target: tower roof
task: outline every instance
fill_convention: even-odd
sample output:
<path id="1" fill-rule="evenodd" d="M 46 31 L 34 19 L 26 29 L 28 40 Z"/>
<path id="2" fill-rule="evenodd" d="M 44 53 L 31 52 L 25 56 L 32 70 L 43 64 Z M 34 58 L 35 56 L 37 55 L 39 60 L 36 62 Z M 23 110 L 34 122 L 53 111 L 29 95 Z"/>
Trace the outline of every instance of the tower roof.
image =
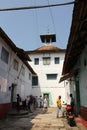
<path id="1" fill-rule="evenodd" d="M 54 34 L 48 34 L 44 35 L 40 35 L 41 41 L 46 44 L 34 50 L 28 51 L 25 52 L 29 54 L 34 54 L 39 53 L 37 54 L 44 53 L 61 53 L 59 52 L 65 53 L 66 50 L 64 49 L 62 49 L 52 45 L 51 43 L 54 42 L 56 42 L 56 35 Z"/>
<path id="2" fill-rule="evenodd" d="M 59 52 L 65 53 L 66 50 L 65 49 L 61 49 L 55 46 L 48 44 L 47 45 L 41 46 L 41 47 L 31 51 L 26 51 L 26 53 L 30 54 L 43 53 L 61 53 Z"/>
<path id="3" fill-rule="evenodd" d="M 44 43 L 49 43 L 56 42 L 56 35 L 54 34 L 48 34 L 44 35 L 40 35 L 41 41 Z"/>

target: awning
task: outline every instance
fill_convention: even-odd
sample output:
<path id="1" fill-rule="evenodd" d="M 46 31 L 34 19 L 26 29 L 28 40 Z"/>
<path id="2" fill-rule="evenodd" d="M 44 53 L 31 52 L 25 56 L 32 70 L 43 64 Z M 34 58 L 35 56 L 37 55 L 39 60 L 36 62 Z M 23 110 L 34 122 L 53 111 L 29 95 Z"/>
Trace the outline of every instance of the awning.
<path id="1" fill-rule="evenodd" d="M 64 75 L 62 75 L 59 81 L 59 83 L 65 80 L 67 80 L 67 79 L 75 76 L 78 75 L 79 69 L 80 68 L 75 68 L 77 69 L 70 71 L 72 72 L 67 73 Z"/>
<path id="2" fill-rule="evenodd" d="M 59 81 L 59 83 L 65 80 L 74 76 L 74 72 L 69 72 L 71 73 L 68 73 L 64 75 L 62 75 Z"/>

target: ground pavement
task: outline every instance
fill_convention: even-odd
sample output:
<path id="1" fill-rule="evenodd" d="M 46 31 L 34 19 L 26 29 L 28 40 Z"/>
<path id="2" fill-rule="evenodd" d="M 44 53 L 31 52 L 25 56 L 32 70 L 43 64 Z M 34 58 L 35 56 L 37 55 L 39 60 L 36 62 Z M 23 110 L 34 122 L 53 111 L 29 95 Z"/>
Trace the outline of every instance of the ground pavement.
<path id="1" fill-rule="evenodd" d="M 17 116 L 17 112 L 15 115 L 11 115 L 6 118 L 7 119 L 1 120 L 0 121 L 0 130 L 87 130 L 87 128 L 84 127 L 81 123 L 77 123 L 75 127 L 70 127 L 68 123 L 67 124 L 67 119 L 65 118 L 56 118 L 56 108 L 48 108 L 47 112 L 44 112 L 42 108 L 37 108 L 33 113 L 29 113 L 25 115 L 23 114 L 24 115 L 18 114 Z M 23 111 L 19 112 L 22 113 L 22 112 Z"/>

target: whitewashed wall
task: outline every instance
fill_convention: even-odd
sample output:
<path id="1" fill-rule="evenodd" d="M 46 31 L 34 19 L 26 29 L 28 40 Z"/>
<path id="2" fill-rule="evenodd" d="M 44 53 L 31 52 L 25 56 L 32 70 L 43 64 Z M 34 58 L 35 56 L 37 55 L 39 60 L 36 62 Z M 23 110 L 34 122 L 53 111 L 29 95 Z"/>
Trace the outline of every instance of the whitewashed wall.
<path id="1" fill-rule="evenodd" d="M 80 95 L 81 99 L 80 97 L 81 106 L 83 106 L 87 107 L 87 46 L 86 46 L 82 54 L 80 60 L 81 58 L 80 62 L 81 60 L 80 73 L 80 83 L 79 81 L 80 87 Z M 86 60 L 86 65 L 84 65 L 84 60 Z"/>
<path id="2" fill-rule="evenodd" d="M 9 103 L 11 99 L 11 90 L 9 90 L 9 88 L 12 84 L 13 83 L 17 84 L 17 86 L 15 86 L 14 95 L 14 102 L 16 99 L 16 94 L 18 93 L 20 94 L 22 99 L 24 100 L 26 97 L 26 96 L 31 94 L 31 88 L 32 90 L 31 84 L 31 80 L 29 80 L 29 72 L 32 75 L 28 68 L 23 64 L 23 65 L 25 69 L 25 74 L 23 77 L 20 73 L 19 80 L 17 77 L 20 71 L 20 70 L 22 63 L 22 62 L 11 49 L 4 41 L 1 37 L 0 39 L 0 57 L 1 57 L 1 53 L 2 45 L 9 53 L 9 60 L 8 64 L 7 64 L 1 60 L 1 58 L 0 59 L 0 104 L 5 103 Z M 13 69 L 13 63 L 14 57 L 19 63 L 19 68 L 18 72 Z"/>
<path id="3" fill-rule="evenodd" d="M 65 93 L 66 93 L 66 84 L 63 82 L 59 83 L 59 80 L 61 76 L 62 72 L 63 63 L 65 54 L 63 53 L 52 53 L 50 54 L 29 54 L 30 58 L 31 58 L 32 62 L 30 62 L 31 65 L 34 69 L 38 76 L 39 82 L 38 86 L 34 86 L 32 89 L 32 94 L 39 97 L 41 94 L 45 93 L 49 93 L 50 95 L 51 100 L 50 104 L 54 106 L 56 106 L 56 100 L 59 95 L 63 96 L 62 97 L 62 101 L 65 101 L 66 103 L 67 99 L 66 99 L 67 97 Z M 58 75 L 57 80 L 47 80 L 46 78 L 46 74 L 52 74 L 55 73 L 53 74 L 57 73 Z M 49 65 L 43 65 L 43 60 L 42 60 L 44 56 L 52 57 L 51 58 L 51 64 Z M 59 64 L 55 64 L 54 61 L 54 57 L 60 57 L 60 62 Z M 34 65 L 34 58 L 39 58 L 39 65 Z"/>

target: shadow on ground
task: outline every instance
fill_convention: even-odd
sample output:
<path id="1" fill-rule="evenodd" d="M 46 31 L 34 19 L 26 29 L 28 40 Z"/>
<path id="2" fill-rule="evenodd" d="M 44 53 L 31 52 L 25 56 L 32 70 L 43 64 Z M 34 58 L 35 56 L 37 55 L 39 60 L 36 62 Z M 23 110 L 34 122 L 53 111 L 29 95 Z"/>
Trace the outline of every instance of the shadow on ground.
<path id="1" fill-rule="evenodd" d="M 33 119 L 39 114 L 45 114 L 46 112 L 41 108 L 37 108 L 37 109 L 32 112 L 32 113 L 28 111 L 24 110 L 22 110 L 19 112 L 15 111 L 11 111 L 6 118 L 0 121 L 0 130 L 7 130 L 5 129 L 10 130 L 30 130 L 33 126 L 34 124 L 30 121 Z"/>

